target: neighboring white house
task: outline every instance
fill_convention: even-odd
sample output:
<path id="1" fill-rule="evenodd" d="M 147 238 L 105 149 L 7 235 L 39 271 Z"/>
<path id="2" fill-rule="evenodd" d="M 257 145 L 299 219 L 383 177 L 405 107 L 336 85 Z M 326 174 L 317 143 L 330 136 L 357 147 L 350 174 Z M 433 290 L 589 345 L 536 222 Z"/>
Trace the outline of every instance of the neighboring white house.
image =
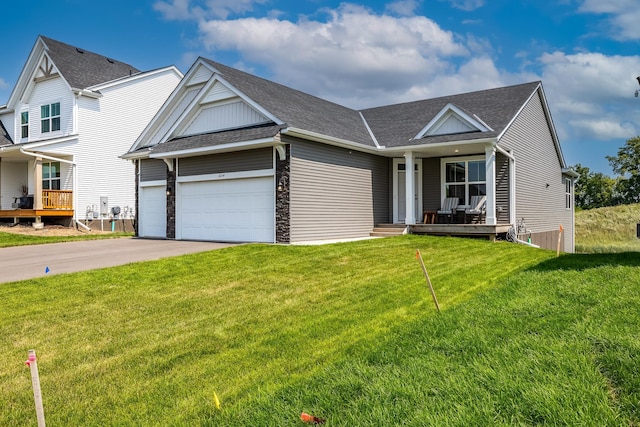
<path id="1" fill-rule="evenodd" d="M 133 217 L 136 197 L 133 163 L 118 157 L 130 147 L 183 77 L 181 72 L 174 66 L 143 72 L 128 64 L 39 35 L 6 105 L 0 105 L 0 218 L 18 219 L 26 218 L 38 223 L 46 219 L 57 222 L 82 221 L 96 227 L 106 226 L 100 220 L 109 220 L 115 206 L 120 207 L 120 218 L 126 211 L 127 217 Z"/>

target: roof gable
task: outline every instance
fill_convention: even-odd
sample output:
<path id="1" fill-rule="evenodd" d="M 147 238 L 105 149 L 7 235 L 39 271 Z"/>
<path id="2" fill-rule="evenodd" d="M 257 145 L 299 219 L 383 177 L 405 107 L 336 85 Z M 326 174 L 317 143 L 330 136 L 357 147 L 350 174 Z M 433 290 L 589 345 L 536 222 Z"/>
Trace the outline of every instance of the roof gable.
<path id="1" fill-rule="evenodd" d="M 79 90 L 89 89 L 95 86 L 140 73 L 138 69 L 128 64 L 79 48 L 39 35 L 32 49 L 7 103 L 9 109 L 13 108 L 25 94 L 32 90 L 34 83 L 56 77 L 61 77 L 69 88 Z"/>
<path id="2" fill-rule="evenodd" d="M 493 130 L 485 124 L 476 116 L 475 117 L 467 113 L 452 103 L 448 103 L 413 139 L 419 139 L 428 136 L 455 134 L 474 132 L 486 132 Z"/>

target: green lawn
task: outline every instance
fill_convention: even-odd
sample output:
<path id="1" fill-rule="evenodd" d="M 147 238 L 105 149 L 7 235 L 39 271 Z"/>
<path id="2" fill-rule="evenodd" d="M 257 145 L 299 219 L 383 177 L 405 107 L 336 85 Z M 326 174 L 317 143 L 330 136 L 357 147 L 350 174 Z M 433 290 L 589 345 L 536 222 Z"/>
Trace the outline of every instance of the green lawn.
<path id="1" fill-rule="evenodd" d="M 636 315 L 640 301 L 640 253 L 565 255 L 502 242 L 436 237 L 405 236 L 323 246 L 249 245 L 114 268 L 0 285 L 0 425 L 36 425 L 29 371 L 24 365 L 28 349 L 37 349 L 47 424 L 52 425 L 106 426 L 110 425 L 297 426 L 301 410 L 327 419 L 327 425 L 570 425 L 627 426 L 640 424 L 640 316 Z M 443 311 L 437 315 L 414 250 L 422 252 Z M 221 399 L 220 411 L 214 405 L 213 392 Z"/>
<path id="2" fill-rule="evenodd" d="M 0 247 L 4 247 L 19 246 L 39 244 L 65 242 L 83 240 L 89 240 L 111 238 L 116 238 L 128 236 L 132 236 L 134 233 L 127 233 L 119 232 L 107 234 L 92 234 L 68 236 L 39 236 L 0 232 Z"/>

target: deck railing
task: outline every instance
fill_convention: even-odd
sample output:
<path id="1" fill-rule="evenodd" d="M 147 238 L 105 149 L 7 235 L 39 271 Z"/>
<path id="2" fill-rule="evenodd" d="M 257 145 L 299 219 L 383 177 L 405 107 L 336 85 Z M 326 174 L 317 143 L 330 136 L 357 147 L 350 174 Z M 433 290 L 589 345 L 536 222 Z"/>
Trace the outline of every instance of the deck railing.
<path id="1" fill-rule="evenodd" d="M 43 209 L 65 209 L 69 210 L 73 209 L 73 192 L 70 190 L 42 190 L 42 197 Z"/>

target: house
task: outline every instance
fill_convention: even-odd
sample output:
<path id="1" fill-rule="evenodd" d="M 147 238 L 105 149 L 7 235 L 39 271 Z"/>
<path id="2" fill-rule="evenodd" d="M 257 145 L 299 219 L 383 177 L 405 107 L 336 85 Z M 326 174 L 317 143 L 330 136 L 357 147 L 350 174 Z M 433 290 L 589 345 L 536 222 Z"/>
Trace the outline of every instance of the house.
<path id="1" fill-rule="evenodd" d="M 32 221 L 36 227 L 44 222 L 69 223 L 73 222 L 90 227 L 109 228 L 109 221 L 119 209 L 118 218 L 130 221 L 135 214 L 134 164 L 118 157 L 130 147 L 181 79 L 183 75 L 174 66 L 143 72 L 128 64 L 39 35 L 6 105 L 0 107 L 0 220 L 17 222 L 21 220 Z"/>
<path id="2" fill-rule="evenodd" d="M 356 111 L 204 58 L 199 57 L 124 157 L 136 161 L 138 236 L 155 238 L 284 243 L 366 237 L 380 224 L 399 224 L 409 232 L 434 234 L 504 236 L 511 227 L 517 229 L 520 240 L 555 249 L 559 237 L 564 251 L 574 251 L 573 182 L 577 175 L 566 166 L 541 83 L 537 82 Z M 432 218 L 447 196 L 458 197 L 455 223 L 423 223 L 426 216 Z M 480 221 L 470 225 L 457 222 L 474 195 L 486 195 L 485 209 Z"/>

